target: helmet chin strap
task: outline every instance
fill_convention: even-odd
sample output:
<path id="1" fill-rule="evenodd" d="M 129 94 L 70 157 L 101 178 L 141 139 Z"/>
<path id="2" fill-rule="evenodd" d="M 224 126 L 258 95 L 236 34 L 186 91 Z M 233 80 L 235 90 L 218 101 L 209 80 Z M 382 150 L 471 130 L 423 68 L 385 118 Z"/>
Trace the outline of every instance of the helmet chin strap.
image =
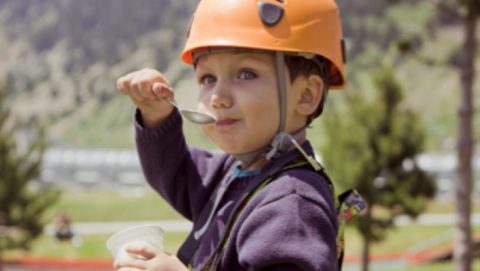
<path id="1" fill-rule="evenodd" d="M 298 143 L 304 141 L 306 138 L 306 126 L 301 129 L 292 135 L 286 132 L 285 131 L 287 106 L 286 72 L 285 65 L 285 53 L 280 51 L 276 51 L 275 56 L 279 102 L 279 107 L 280 117 L 278 130 L 270 145 L 266 146 L 254 151 L 242 154 L 232 155 L 242 163 L 242 167 L 246 169 L 256 161 L 263 155 L 269 160 L 274 160 L 283 154 L 288 152 L 295 148 L 297 148 L 312 166 L 317 170 L 321 169 L 321 167 L 316 160 L 306 154 Z"/>
<path id="2" fill-rule="evenodd" d="M 233 154 L 234 157 L 242 163 L 242 168 L 246 169 L 249 167 L 262 156 L 269 160 L 273 160 L 295 148 L 295 146 L 292 140 L 296 142 L 303 142 L 306 138 L 306 131 L 304 127 L 297 132 L 295 134 L 291 135 L 285 132 L 278 132 L 273 139 L 271 144 L 254 151 L 240 154 Z"/>
<path id="3" fill-rule="evenodd" d="M 276 51 L 275 54 L 277 78 L 277 82 L 279 95 L 280 119 L 278 133 L 285 131 L 287 104 L 287 98 L 286 79 L 285 72 L 286 74 L 285 65 L 285 56 L 284 52 Z M 275 138 L 274 141 L 275 143 Z"/>

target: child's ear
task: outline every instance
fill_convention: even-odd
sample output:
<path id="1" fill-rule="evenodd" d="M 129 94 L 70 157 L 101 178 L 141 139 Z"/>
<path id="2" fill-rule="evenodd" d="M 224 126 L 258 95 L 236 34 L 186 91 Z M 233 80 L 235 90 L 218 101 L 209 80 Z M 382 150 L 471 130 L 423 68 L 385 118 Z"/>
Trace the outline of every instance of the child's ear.
<path id="1" fill-rule="evenodd" d="M 297 105 L 297 112 L 302 115 L 309 116 L 315 112 L 321 101 L 324 83 L 320 76 L 316 75 L 309 75 L 305 80 L 305 84 L 301 91 L 299 101 Z"/>

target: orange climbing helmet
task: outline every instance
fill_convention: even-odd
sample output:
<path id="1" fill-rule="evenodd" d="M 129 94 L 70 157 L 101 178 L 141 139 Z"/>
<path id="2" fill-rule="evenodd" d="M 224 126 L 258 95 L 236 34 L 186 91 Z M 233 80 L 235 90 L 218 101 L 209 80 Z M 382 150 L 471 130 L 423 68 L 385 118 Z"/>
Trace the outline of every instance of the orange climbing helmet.
<path id="1" fill-rule="evenodd" d="M 235 47 L 259 50 L 282 51 L 288 54 L 295 54 L 310 58 L 317 56 L 321 56 L 331 62 L 329 77 L 329 83 L 331 88 L 342 88 L 345 84 L 345 74 L 344 69 L 345 53 L 338 7 L 333 0 L 201 0 L 191 21 L 185 46 L 182 55 L 182 60 L 188 64 L 194 64 L 194 53 L 206 49 L 221 47 Z"/>

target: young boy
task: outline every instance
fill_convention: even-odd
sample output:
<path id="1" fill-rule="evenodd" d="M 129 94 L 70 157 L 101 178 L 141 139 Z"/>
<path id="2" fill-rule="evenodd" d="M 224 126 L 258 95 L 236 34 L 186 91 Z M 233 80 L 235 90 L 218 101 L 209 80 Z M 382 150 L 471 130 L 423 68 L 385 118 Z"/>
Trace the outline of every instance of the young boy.
<path id="1" fill-rule="evenodd" d="M 337 216 L 331 184 L 318 163 L 314 161 L 312 147 L 306 138 L 305 129 L 314 118 L 321 114 L 328 87 L 342 87 L 344 83 L 342 35 L 338 10 L 333 0 L 258 1 L 234 0 L 225 1 L 201 0 L 193 17 L 182 58 L 188 64 L 193 65 L 200 90 L 198 102 L 198 110 L 213 116 L 216 122 L 201 125 L 204 131 L 224 152 L 214 153 L 186 145 L 182 130 L 182 119 L 178 110 L 167 101 L 173 99 L 174 94 L 166 78 L 158 71 L 146 69 L 131 73 L 117 80 L 119 90 L 130 97 L 138 109 L 135 116 L 136 142 L 144 173 L 150 185 L 178 211 L 194 223 L 194 229 L 179 253 L 180 259 L 148 246 L 139 247 L 129 246 L 128 252 L 142 257 L 116 261 L 114 265 L 117 270 L 188 270 L 187 265 L 196 270 L 337 270 Z"/>

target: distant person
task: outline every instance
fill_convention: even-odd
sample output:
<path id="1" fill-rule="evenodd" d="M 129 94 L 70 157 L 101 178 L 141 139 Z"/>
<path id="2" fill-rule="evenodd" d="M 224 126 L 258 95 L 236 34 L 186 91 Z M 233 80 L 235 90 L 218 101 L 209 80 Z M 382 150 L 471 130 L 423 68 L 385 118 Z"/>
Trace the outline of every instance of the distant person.
<path id="1" fill-rule="evenodd" d="M 56 240 L 63 242 L 67 241 L 72 242 L 73 245 L 78 246 L 82 243 L 80 237 L 75 234 L 72 228 L 71 221 L 70 217 L 65 213 L 61 213 L 56 216 L 54 220 L 55 236 Z"/>
<path id="2" fill-rule="evenodd" d="M 55 230 L 55 238 L 60 241 L 70 241 L 73 237 L 73 232 L 71 228 L 71 222 L 69 216 L 65 213 L 59 213 L 55 218 L 54 224 Z"/>
<path id="3" fill-rule="evenodd" d="M 176 257 L 147 245 L 127 247 L 127 251 L 137 257 L 114 261 L 116 270 L 234 270 L 317 270 L 328 271 L 339 270 L 338 260 L 341 250 L 336 241 L 338 226 L 333 187 L 322 167 L 314 159 L 313 149 L 306 137 L 306 129 L 315 118 L 321 115 L 329 87 L 337 88 L 345 86 L 344 58 L 339 12 L 334 0 L 258 1 L 234 0 L 229 1 L 201 0 L 192 21 L 182 56 L 183 61 L 193 66 L 199 87 L 198 100 L 198 110 L 213 116 L 217 121 L 201 125 L 203 130 L 223 152 L 212 152 L 187 145 L 182 131 L 182 119 L 178 109 L 168 102 L 174 99 L 174 93 L 166 77 L 156 70 L 146 69 L 133 72 L 117 80 L 118 89 L 130 98 L 137 107 L 135 117 L 136 143 L 144 173 L 150 185 L 178 211 L 194 223 L 194 229 Z"/>

